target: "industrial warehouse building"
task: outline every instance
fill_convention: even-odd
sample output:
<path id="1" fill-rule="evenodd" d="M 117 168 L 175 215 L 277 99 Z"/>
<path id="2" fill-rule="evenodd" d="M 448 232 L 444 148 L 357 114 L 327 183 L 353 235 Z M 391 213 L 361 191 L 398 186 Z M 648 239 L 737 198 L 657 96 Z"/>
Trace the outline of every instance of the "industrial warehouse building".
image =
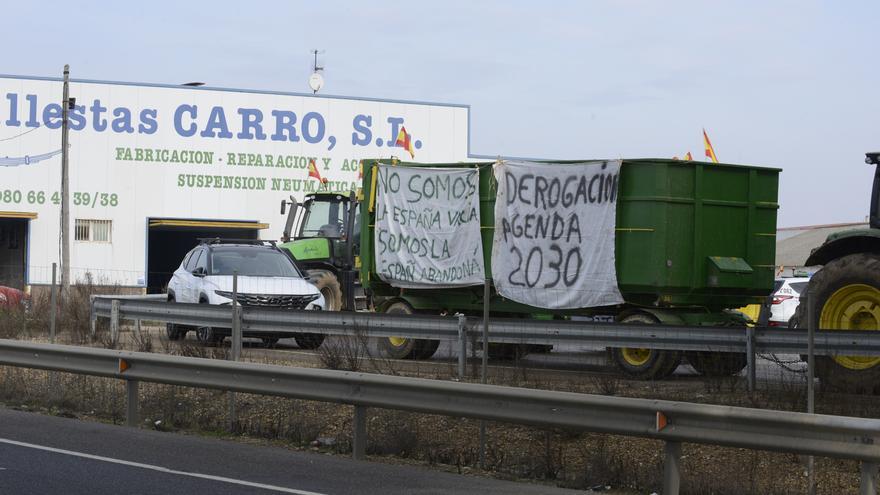
<path id="1" fill-rule="evenodd" d="M 298 200 L 320 186 L 344 193 L 358 186 L 360 159 L 399 156 L 406 152 L 395 144 L 395 138 L 403 126 L 413 139 L 417 162 L 453 162 L 469 158 L 469 106 L 228 89 L 72 80 L 69 95 L 77 100 L 70 116 L 70 186 L 71 279 L 161 291 L 182 257 L 202 237 L 279 239 L 283 223 L 278 207 L 281 200 L 292 196 Z M 63 85 L 60 79 L 0 75 L 0 285 L 23 287 L 50 283 L 52 265 L 60 260 L 61 107 Z M 308 175 L 309 161 L 314 162 L 326 185 Z"/>

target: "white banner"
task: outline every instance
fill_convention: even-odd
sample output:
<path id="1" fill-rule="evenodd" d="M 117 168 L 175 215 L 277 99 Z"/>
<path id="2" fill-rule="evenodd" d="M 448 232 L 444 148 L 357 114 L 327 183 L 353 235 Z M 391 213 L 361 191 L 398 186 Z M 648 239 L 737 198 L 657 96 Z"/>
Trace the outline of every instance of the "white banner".
<path id="1" fill-rule="evenodd" d="M 401 167 L 382 165 L 378 168 L 375 233 L 376 268 L 381 279 L 396 287 L 411 288 L 430 288 L 457 287 L 483 284 L 485 275 L 480 229 L 478 184 L 480 175 L 477 169 Z"/>
<path id="2" fill-rule="evenodd" d="M 506 298 L 536 307 L 555 309 L 571 309 L 621 304 L 623 300 L 617 285 L 615 262 L 615 239 L 616 207 L 620 160 L 569 164 L 548 164 L 508 161 L 497 164 L 494 171 L 498 186 L 495 208 L 495 226 L 491 268 L 496 289 Z"/>

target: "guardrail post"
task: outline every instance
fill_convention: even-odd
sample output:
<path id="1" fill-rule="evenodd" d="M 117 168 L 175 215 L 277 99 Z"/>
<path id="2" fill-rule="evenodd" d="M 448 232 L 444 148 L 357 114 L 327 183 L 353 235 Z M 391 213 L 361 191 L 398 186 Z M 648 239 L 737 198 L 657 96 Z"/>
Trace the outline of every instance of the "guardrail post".
<path id="1" fill-rule="evenodd" d="M 360 405 L 354 405 L 353 428 L 352 453 L 354 460 L 363 460 L 366 454 L 367 434 L 367 407 Z"/>
<path id="2" fill-rule="evenodd" d="M 57 293 L 56 280 L 57 263 L 52 263 L 52 283 L 50 293 L 50 322 L 49 335 L 50 343 L 54 343 L 56 331 Z"/>
<path id="3" fill-rule="evenodd" d="M 459 343 L 458 366 L 458 379 L 465 379 L 466 369 L 467 347 L 467 341 L 466 318 L 465 314 L 457 313 L 458 321 L 458 335 Z"/>
<path id="4" fill-rule="evenodd" d="M 232 288 L 232 306 L 231 341 L 230 358 L 233 361 L 238 361 L 240 357 L 242 343 L 240 306 L 237 301 L 238 279 L 238 270 L 233 271 Z M 228 427 L 229 431 L 234 433 L 236 430 L 236 394 L 232 391 L 228 391 Z"/>
<path id="5" fill-rule="evenodd" d="M 678 495 L 680 488 L 680 471 L 681 449 L 681 443 L 674 441 L 666 441 L 664 448 L 664 464 L 663 495 Z"/>
<path id="6" fill-rule="evenodd" d="M 813 298 L 808 295 L 807 300 L 808 336 L 807 342 L 808 346 L 807 402 L 807 412 L 811 414 L 815 413 L 815 350 L 814 345 L 816 326 L 816 322 L 814 319 L 814 309 Z M 808 493 L 812 495 L 816 494 L 815 457 L 811 455 L 808 458 Z"/>
<path id="7" fill-rule="evenodd" d="M 120 301 L 116 299 L 111 301 L 111 320 L 110 333 L 111 343 L 114 347 L 118 341 L 119 335 L 119 309 Z"/>
<path id="8" fill-rule="evenodd" d="M 876 477 L 878 469 L 877 463 L 862 461 L 860 467 L 861 474 L 860 479 L 860 495 L 877 495 L 877 490 Z"/>
<path id="9" fill-rule="evenodd" d="M 751 326 L 746 326 L 747 370 L 747 386 L 749 392 L 754 392 L 756 384 L 756 365 L 755 342 L 755 329 Z"/>
<path id="10" fill-rule="evenodd" d="M 139 425 L 139 416 L 138 412 L 139 408 L 139 380 L 126 380 L 126 426 L 135 427 Z"/>
<path id="11" fill-rule="evenodd" d="M 90 295 L 90 334 L 93 340 L 97 332 L 96 331 L 97 315 L 95 306 L 96 304 L 96 299 L 97 299 L 95 295 Z"/>
<path id="12" fill-rule="evenodd" d="M 242 346 L 241 318 L 240 305 L 237 301 L 237 284 L 238 274 L 237 270 L 233 272 L 232 287 L 233 296 L 232 309 L 231 335 L 232 339 L 232 347 L 231 352 L 233 361 L 238 361 L 240 357 Z"/>
<path id="13" fill-rule="evenodd" d="M 141 336 L 141 329 L 142 331 L 141 325 L 141 321 L 142 320 L 139 319 L 135 320 L 135 325 L 134 329 L 135 333 L 139 339 Z"/>
<path id="14" fill-rule="evenodd" d="M 486 385 L 488 378 L 488 370 L 489 328 L 490 302 L 491 293 L 490 286 L 492 280 L 487 277 L 484 281 L 483 308 L 482 349 L 481 378 L 481 383 Z M 479 460 L 481 469 L 486 469 L 486 444 L 487 436 L 485 420 L 481 420 L 479 432 Z"/>

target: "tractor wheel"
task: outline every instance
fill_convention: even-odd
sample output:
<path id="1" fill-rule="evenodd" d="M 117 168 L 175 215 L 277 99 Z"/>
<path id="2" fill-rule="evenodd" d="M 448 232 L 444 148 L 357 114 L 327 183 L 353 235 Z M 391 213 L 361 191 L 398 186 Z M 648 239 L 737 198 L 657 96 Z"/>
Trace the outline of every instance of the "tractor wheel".
<path id="1" fill-rule="evenodd" d="M 681 361 L 681 351 L 676 351 L 638 348 L 609 348 L 608 352 L 611 361 L 626 375 L 633 378 L 646 380 L 655 379 L 663 379 L 671 375 L 679 365 Z M 659 321 L 652 315 L 645 313 L 633 313 L 621 319 L 621 323 L 655 324 Z"/>
<path id="2" fill-rule="evenodd" d="M 747 357 L 744 353 L 713 352 L 697 351 L 686 353 L 687 360 L 690 364 L 700 375 L 710 377 L 719 377 L 738 375 L 747 364 Z"/>
<path id="3" fill-rule="evenodd" d="M 859 253 L 842 257 L 830 262 L 814 275 L 810 281 L 806 300 L 802 298 L 795 317 L 802 327 L 808 319 L 807 303 L 815 304 L 813 317 L 816 328 L 831 330 L 880 330 L 880 254 Z M 816 356 L 816 374 L 828 389 L 859 393 L 880 393 L 880 356 Z"/>
<path id="4" fill-rule="evenodd" d="M 379 346 L 383 353 L 387 356 L 394 359 L 428 359 L 433 356 L 439 346 L 439 341 L 433 340 L 416 339 L 405 337 L 388 337 L 379 339 Z M 397 301 L 388 306 L 384 313 L 393 314 L 415 314 L 415 310 L 407 303 L 403 301 Z"/>
<path id="5" fill-rule="evenodd" d="M 343 297 L 341 285 L 336 275 L 328 270 L 317 269 L 313 270 L 308 270 L 309 281 L 318 288 L 325 300 L 326 307 L 322 310 L 329 311 L 340 311 L 342 308 L 342 303 Z"/>

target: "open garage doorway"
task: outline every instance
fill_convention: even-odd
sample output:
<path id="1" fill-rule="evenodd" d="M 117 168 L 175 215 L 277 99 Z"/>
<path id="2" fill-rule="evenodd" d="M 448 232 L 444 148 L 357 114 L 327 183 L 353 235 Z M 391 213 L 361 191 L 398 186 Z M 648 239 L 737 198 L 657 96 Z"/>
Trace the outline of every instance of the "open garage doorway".
<path id="1" fill-rule="evenodd" d="M 147 293 L 163 293 L 173 273 L 179 266 L 186 253 L 198 244 L 198 238 L 259 239 L 259 230 L 268 228 L 268 224 L 248 221 L 234 221 L 182 219 L 152 219 L 148 220 L 147 245 Z"/>
<path id="2" fill-rule="evenodd" d="M 36 214 L 13 212 L 0 212 L 0 286 L 5 286 L 24 289 L 27 283 L 28 228 L 30 219 L 35 218 Z"/>

